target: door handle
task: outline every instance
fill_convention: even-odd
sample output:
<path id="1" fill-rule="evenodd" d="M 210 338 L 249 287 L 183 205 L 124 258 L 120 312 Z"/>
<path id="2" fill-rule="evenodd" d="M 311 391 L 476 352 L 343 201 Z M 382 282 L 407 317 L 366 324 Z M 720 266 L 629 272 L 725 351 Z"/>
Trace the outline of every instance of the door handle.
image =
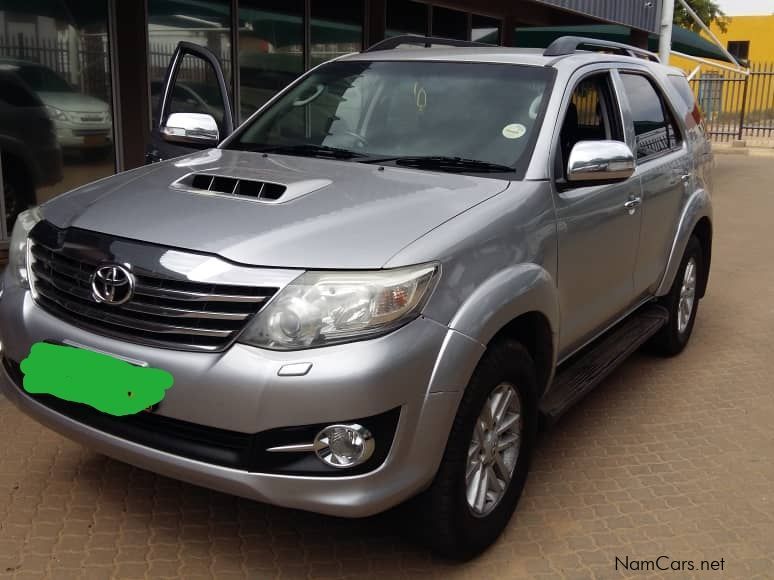
<path id="1" fill-rule="evenodd" d="M 631 199 L 624 204 L 625 209 L 628 211 L 629 215 L 634 215 L 639 207 L 640 207 L 642 203 L 642 199 L 640 197 L 636 197 Z"/>

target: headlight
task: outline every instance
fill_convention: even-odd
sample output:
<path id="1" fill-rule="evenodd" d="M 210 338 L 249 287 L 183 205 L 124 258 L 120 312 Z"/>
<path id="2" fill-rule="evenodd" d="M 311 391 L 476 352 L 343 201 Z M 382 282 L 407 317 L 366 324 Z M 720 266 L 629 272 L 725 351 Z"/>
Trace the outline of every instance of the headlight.
<path id="1" fill-rule="evenodd" d="M 433 264 L 413 267 L 380 271 L 306 272 L 282 290 L 258 315 L 247 327 L 238 340 L 242 343 L 275 350 L 296 350 L 364 339 L 391 331 L 416 317 L 429 296 L 438 268 Z"/>
<path id="2" fill-rule="evenodd" d="M 67 113 L 55 107 L 48 105 L 46 108 L 51 119 L 57 121 L 69 121 L 69 117 Z"/>
<path id="3" fill-rule="evenodd" d="M 32 228 L 43 218 L 38 207 L 35 207 L 22 212 L 18 215 L 12 234 L 9 247 L 9 266 L 23 288 L 29 288 L 28 263 L 28 235 Z"/>

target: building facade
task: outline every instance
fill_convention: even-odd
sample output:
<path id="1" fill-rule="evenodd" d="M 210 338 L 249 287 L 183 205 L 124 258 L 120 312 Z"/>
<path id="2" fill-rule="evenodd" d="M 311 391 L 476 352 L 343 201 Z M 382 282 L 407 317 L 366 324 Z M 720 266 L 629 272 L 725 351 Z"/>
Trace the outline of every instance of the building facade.
<path id="1" fill-rule="evenodd" d="M 772 3 L 772 15 L 744 16 L 735 16 L 729 19 L 726 32 L 719 29 L 717 25 L 713 24 L 712 29 L 719 39 L 737 60 L 753 63 L 774 62 L 774 3 Z"/>
<path id="2" fill-rule="evenodd" d="M 631 28 L 631 42 L 643 46 L 649 33 L 657 32 L 661 10 L 661 0 L 445 0 L 432 3 L 406 0 L 151 0 L 132 2 L 114 0 L 4 0 L 0 6 L 0 73 L 14 82 L 0 80 L 0 135 L 4 180 L 0 226 L 0 244 L 9 237 L 14 215 L 18 210 L 104 176 L 145 163 L 147 147 L 165 71 L 177 44 L 182 40 L 207 47 L 217 55 L 223 65 L 238 120 L 244 120 L 276 92 L 312 66 L 343 53 L 357 51 L 387 37 L 400 34 L 414 34 L 483 41 L 494 44 L 519 45 L 516 30 L 534 26 L 615 23 Z M 211 73 L 193 61 L 180 67 L 186 79 L 179 97 L 206 110 L 213 106 Z M 18 120 L 35 109 L 48 116 L 55 143 L 43 149 Z M 62 160 L 53 159 L 61 149 Z"/>

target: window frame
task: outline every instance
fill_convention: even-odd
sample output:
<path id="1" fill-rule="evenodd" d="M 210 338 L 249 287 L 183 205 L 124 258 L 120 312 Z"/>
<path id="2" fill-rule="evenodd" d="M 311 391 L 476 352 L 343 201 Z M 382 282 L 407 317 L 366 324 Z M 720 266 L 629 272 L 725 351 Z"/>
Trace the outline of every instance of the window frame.
<path id="1" fill-rule="evenodd" d="M 680 116 L 668 96 L 670 93 L 652 73 L 645 69 L 626 67 L 620 67 L 616 69 L 617 77 L 616 82 L 620 85 L 619 98 L 625 98 L 628 120 L 626 124 L 631 132 L 630 146 L 634 152 L 637 165 L 644 165 L 668 155 L 684 150 L 686 146 L 686 131 Z M 671 146 L 667 149 L 644 157 L 638 158 L 637 137 L 631 105 L 622 77 L 626 74 L 643 77 L 650 83 L 660 100 L 662 112 L 666 121 L 670 118 L 676 130 L 676 135 L 679 135 L 679 143 L 675 146 Z"/>
<path id="2" fill-rule="evenodd" d="M 749 40 L 729 40 L 727 43 L 727 48 L 728 52 L 734 56 L 738 61 L 749 61 L 749 56 L 751 41 Z M 744 56 L 738 53 L 739 51 L 735 49 L 744 47 Z"/>
<path id="3" fill-rule="evenodd" d="M 556 91 L 557 71 L 550 67 L 542 67 L 535 65 L 496 63 L 470 62 L 471 65 L 534 68 L 547 70 L 545 93 L 547 97 L 542 100 L 537 118 L 539 126 L 530 138 L 526 145 L 525 151 L 532 151 L 513 163 L 511 170 L 500 173 L 480 173 L 472 171 L 460 173 L 498 179 L 505 179 L 513 181 L 524 181 L 534 160 L 538 142 L 547 124 L 547 113 L 552 96 Z M 335 65 L 335 59 L 316 66 L 304 73 L 275 95 L 233 131 L 233 133 L 220 142 L 217 148 L 238 150 L 242 136 L 250 129 L 260 116 L 264 114 L 281 99 L 303 82 L 311 73 L 320 68 Z M 430 59 L 426 61 L 422 60 L 416 62 L 460 64 L 460 61 L 455 61 Z M 394 60 L 384 60 L 379 62 L 391 63 L 413 62 L 409 60 L 398 59 Z M 349 62 L 359 62 L 357 59 Z"/>
<path id="4" fill-rule="evenodd" d="M 568 160 L 564 160 L 561 151 L 561 136 L 565 118 L 576 89 L 589 77 L 603 75 L 607 76 L 609 95 L 612 100 L 610 104 L 612 115 L 609 121 L 615 121 L 615 127 L 610 126 L 618 131 L 623 143 L 627 143 L 627 124 L 622 104 L 619 84 L 615 76 L 616 69 L 608 64 L 593 65 L 593 69 L 576 71 L 571 78 L 563 95 L 551 145 L 549 163 L 549 178 L 559 192 L 586 187 L 590 187 L 588 183 L 578 184 L 567 181 L 566 176 L 566 166 Z"/>

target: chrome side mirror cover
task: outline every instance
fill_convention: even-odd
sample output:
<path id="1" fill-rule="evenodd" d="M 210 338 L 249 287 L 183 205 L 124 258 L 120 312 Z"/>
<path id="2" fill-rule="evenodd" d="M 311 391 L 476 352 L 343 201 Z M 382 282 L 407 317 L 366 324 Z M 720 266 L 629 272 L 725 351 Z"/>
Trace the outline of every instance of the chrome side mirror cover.
<path id="1" fill-rule="evenodd" d="M 612 182 L 623 181 L 629 178 L 634 174 L 636 167 L 636 160 L 634 154 L 626 143 L 618 141 L 604 140 L 602 141 L 581 141 L 574 145 L 569 157 L 567 169 L 567 180 L 572 183 L 587 182 Z"/>
<path id="2" fill-rule="evenodd" d="M 219 129 L 216 121 L 210 114 L 190 113 L 172 113 L 160 128 L 160 134 L 165 141 L 176 143 L 206 146 L 216 146 L 220 140 Z"/>

